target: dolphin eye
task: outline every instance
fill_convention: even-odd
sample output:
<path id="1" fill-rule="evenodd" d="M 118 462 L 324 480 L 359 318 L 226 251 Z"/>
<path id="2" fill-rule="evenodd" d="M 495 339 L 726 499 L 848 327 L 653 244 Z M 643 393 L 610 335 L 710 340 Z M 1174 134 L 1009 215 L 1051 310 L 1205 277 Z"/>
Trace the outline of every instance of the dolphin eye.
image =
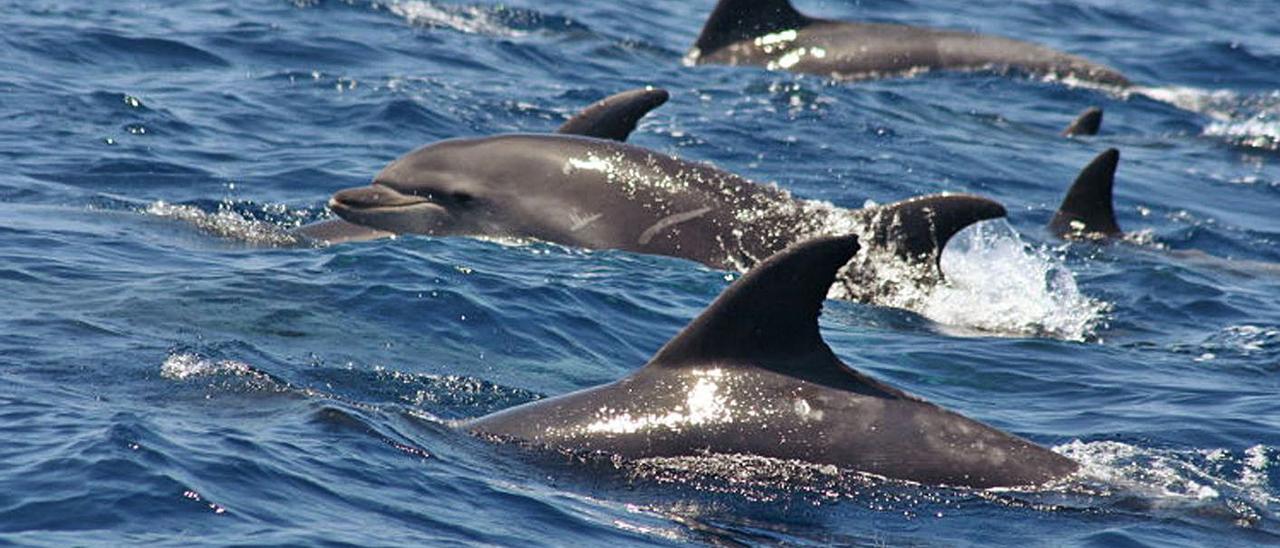
<path id="1" fill-rule="evenodd" d="M 470 194 L 466 192 L 459 191 L 453 193 L 452 197 L 455 202 L 461 205 L 465 205 L 473 201 L 474 197 Z"/>

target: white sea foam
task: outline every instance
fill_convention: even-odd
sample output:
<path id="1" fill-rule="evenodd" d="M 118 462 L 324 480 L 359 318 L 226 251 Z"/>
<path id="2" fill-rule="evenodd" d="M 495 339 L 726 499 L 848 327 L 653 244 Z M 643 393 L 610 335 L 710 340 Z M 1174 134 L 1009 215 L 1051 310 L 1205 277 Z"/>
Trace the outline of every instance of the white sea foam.
<path id="1" fill-rule="evenodd" d="M 1141 95 L 1207 116 L 1212 120 L 1203 130 L 1203 135 L 1221 138 L 1239 146 L 1269 150 L 1280 150 L 1280 91 L 1254 95 L 1244 95 L 1228 90 L 1209 90 L 1191 87 L 1170 86 L 1166 87 L 1135 87 L 1128 93 Z"/>
<path id="2" fill-rule="evenodd" d="M 466 33 L 510 37 L 521 36 L 527 33 L 509 27 L 488 8 L 473 6 L 459 6 L 441 7 L 432 2 L 417 0 L 398 0 L 382 4 L 388 11 L 403 18 L 410 24 L 432 27 L 446 28 Z"/>
<path id="3" fill-rule="evenodd" d="M 161 377 L 172 380 L 180 380 L 224 374 L 237 375 L 253 375 L 257 373 L 247 364 L 232 360 L 212 360 L 195 354 L 178 352 L 169 355 L 160 367 Z"/>
<path id="4" fill-rule="evenodd" d="M 232 211 L 226 210 L 207 212 L 192 206 L 171 204 L 163 201 L 158 201 L 149 205 L 144 212 L 148 214 L 186 222 L 207 233 L 252 244 L 270 246 L 292 246 L 301 243 L 299 238 L 279 226 L 270 223 L 247 219 Z"/>
<path id="5" fill-rule="evenodd" d="M 1057 452 L 1082 464 L 1081 481 L 1100 482 L 1107 494 L 1138 497 L 1157 509 L 1218 507 L 1224 510 L 1241 526 L 1252 526 L 1262 519 L 1275 519 L 1280 499 L 1270 494 L 1268 471 L 1276 465 L 1277 450 L 1259 444 L 1240 452 L 1223 449 L 1182 451 L 1145 448 L 1116 441 L 1083 442 L 1079 440 L 1053 448 Z"/>
<path id="6" fill-rule="evenodd" d="M 1044 336 L 1068 340 L 1086 340 L 1104 320 L 1110 304 L 1084 296 L 1076 284 L 1074 274 L 1050 250 L 1029 246 L 1004 220 L 992 220 L 970 226 L 953 237 L 944 250 L 940 264 L 945 278 L 942 283 L 933 283 L 931 274 L 916 271 L 923 267 L 897 260 L 892 251 L 867 248 L 854 259 L 856 268 L 872 273 L 857 281 L 859 288 L 834 286 L 830 296 L 834 298 L 849 298 L 851 291 L 868 291 L 876 295 L 875 303 L 913 311 L 943 325 L 990 334 L 1014 336 Z"/>
<path id="7" fill-rule="evenodd" d="M 921 304 L 921 313 L 935 321 L 1000 333 L 1045 335 L 1068 340 L 1084 340 L 1092 335 L 1110 308 L 1109 304 L 1082 294 L 1071 271 L 1049 249 L 1030 246 L 1004 221 L 991 221 L 977 224 L 956 235 L 944 250 L 941 262 L 946 281 L 934 289 Z"/>

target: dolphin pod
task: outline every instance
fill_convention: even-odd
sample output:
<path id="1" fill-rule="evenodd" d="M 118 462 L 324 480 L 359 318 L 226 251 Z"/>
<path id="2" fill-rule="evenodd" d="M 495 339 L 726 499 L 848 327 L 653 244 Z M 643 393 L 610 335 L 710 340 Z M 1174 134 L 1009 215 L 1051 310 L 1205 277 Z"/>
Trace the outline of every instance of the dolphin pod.
<path id="1" fill-rule="evenodd" d="M 820 336 L 818 321 L 824 298 L 838 271 L 860 248 L 854 235 L 810 239 L 768 258 L 730 286 L 701 314 L 660 349 L 641 369 L 615 382 L 503 410 L 459 425 L 473 434 L 561 450 L 598 452 L 630 458 L 744 454 L 830 465 L 900 480 L 980 488 L 1038 485 L 1071 475 L 1079 468 L 1074 461 L 1015 436 L 944 409 L 871 378 L 842 363 Z"/>
<path id="2" fill-rule="evenodd" d="M 1028 42 L 967 32 L 891 24 L 844 22 L 807 17 L 796 10 L 788 0 L 721 0 L 711 13 L 686 60 L 690 64 L 753 65 L 843 79 L 866 79 L 909 74 L 922 70 L 946 69 L 963 70 L 999 69 L 1072 78 L 1126 88 L 1131 82 L 1115 69 L 1066 53 Z"/>

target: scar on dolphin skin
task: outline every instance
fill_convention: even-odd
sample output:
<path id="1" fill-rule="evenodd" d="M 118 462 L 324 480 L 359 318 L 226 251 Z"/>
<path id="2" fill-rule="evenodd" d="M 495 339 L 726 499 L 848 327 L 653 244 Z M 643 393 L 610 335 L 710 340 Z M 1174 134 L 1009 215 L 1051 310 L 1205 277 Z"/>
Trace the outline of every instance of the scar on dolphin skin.
<path id="1" fill-rule="evenodd" d="M 578 232 L 603 217 L 603 213 L 597 213 L 586 216 L 582 216 L 575 211 L 570 213 L 570 219 L 573 223 L 570 227 L 570 232 Z"/>
<path id="2" fill-rule="evenodd" d="M 639 237 L 638 242 L 641 245 L 647 245 L 652 239 L 655 236 L 662 231 L 673 226 L 701 217 L 713 209 L 708 206 L 686 212 L 674 214 L 661 219 L 644 231 Z"/>

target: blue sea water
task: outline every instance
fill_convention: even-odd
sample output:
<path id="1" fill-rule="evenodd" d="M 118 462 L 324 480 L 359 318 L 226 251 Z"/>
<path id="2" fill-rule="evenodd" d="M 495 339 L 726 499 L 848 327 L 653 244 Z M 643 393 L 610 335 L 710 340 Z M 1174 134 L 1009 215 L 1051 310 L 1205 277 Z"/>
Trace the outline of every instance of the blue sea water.
<path id="1" fill-rule="evenodd" d="M 682 66 L 681 59 L 713 4 L 709 1 L 341 1 L 113 2 L 0 0 L 0 465 L 0 543 L 43 544 L 761 544 L 1194 546 L 1280 544 L 1280 24 L 1270 0 L 1067 1 L 801 0 L 798 7 L 819 16 L 962 28 L 1036 41 L 1117 67 L 1141 85 L 1125 92 L 1013 75 L 945 73 L 853 84 L 750 68 Z M 979 491 L 915 486 L 844 471 L 745 457 L 595 463 L 494 445 L 450 429 L 446 423 L 618 378 L 638 367 L 736 276 L 677 259 L 522 242 L 416 237 L 325 247 L 290 246 L 285 229 L 328 216 L 323 204 L 336 189 L 363 184 L 385 163 L 424 143 L 457 136 L 550 131 L 580 107 L 619 90 L 646 85 L 667 87 L 673 99 L 643 122 L 631 142 L 777 184 L 797 196 L 852 207 L 939 191 L 980 193 L 1008 204 L 1009 219 L 970 229 L 943 257 L 951 285 L 932 293 L 901 296 L 900 309 L 827 301 L 823 333 L 845 362 L 910 392 L 1048 446 L 1085 464 L 1082 479 L 1044 491 Z M 1074 175 L 1098 152 L 1113 145 L 1123 151 L 1115 200 L 1128 242 L 1103 246 L 1062 243 L 1042 229 Z M 1056 133 L 1090 104 L 1107 109 L 1102 135 L 1065 140 Z"/>

